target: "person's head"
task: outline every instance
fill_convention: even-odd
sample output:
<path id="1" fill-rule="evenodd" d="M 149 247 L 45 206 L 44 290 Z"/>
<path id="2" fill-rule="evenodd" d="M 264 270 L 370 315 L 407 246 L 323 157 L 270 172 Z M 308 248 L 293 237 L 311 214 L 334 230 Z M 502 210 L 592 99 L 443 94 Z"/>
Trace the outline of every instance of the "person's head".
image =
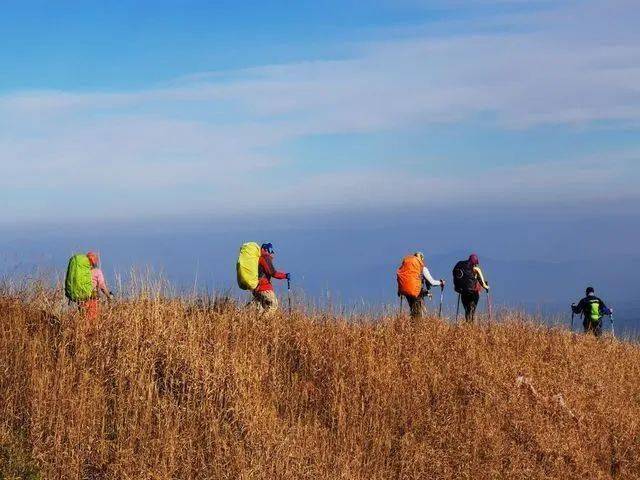
<path id="1" fill-rule="evenodd" d="M 424 262 L 424 255 L 423 253 L 418 251 L 419 252 L 415 252 L 414 255 L 416 257 L 422 262 Z"/>
<path id="2" fill-rule="evenodd" d="M 595 291 L 593 287 L 590 286 L 586 288 L 586 294 L 587 296 L 596 294 L 595 293 Z"/>
<path id="3" fill-rule="evenodd" d="M 91 267 L 95 268 L 98 267 L 99 263 L 99 255 L 96 253 L 91 251 L 87 253 L 87 256 L 90 262 L 91 266 Z"/>
<path id="4" fill-rule="evenodd" d="M 474 253 L 473 253 L 469 256 L 469 260 L 470 265 L 475 266 L 479 265 L 479 260 L 478 256 Z"/>
<path id="5" fill-rule="evenodd" d="M 261 246 L 261 250 L 266 253 L 270 254 L 274 254 L 274 251 L 272 243 L 263 243 Z"/>

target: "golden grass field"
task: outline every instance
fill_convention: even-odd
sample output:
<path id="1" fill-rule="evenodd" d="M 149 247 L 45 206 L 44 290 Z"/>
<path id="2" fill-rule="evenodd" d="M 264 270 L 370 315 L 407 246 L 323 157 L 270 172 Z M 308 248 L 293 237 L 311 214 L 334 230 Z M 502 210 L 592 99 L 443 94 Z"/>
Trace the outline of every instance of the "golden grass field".
<path id="1" fill-rule="evenodd" d="M 0 478 L 97 479 L 573 479 L 640 478 L 640 350 L 636 345 L 609 339 L 600 340 L 534 324 L 518 314 L 505 314 L 498 323 L 452 324 L 431 317 L 414 326 L 406 317 L 343 319 L 324 314 L 285 313 L 266 319 L 230 304 L 212 304 L 150 296 L 113 303 L 96 323 L 88 324 L 70 308 L 56 319 L 48 314 L 48 292 L 33 288 L 27 293 L 0 295 Z"/>

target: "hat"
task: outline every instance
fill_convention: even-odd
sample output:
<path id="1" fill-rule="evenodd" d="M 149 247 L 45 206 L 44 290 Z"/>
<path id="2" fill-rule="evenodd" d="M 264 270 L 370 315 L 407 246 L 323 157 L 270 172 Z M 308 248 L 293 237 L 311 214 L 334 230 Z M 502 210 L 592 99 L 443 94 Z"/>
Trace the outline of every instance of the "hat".
<path id="1" fill-rule="evenodd" d="M 90 262 L 92 267 L 94 267 L 98 266 L 99 262 L 99 255 L 96 253 L 92 251 L 91 251 L 87 253 L 87 256 Z"/>

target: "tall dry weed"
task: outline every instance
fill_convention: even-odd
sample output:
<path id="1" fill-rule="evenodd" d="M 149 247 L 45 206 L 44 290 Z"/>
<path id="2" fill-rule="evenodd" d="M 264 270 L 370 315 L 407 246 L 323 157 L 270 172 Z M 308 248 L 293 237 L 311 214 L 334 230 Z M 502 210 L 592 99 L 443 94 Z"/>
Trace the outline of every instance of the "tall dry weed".
<path id="1" fill-rule="evenodd" d="M 282 314 L 265 320 L 230 303 L 194 302 L 151 295 L 114 304 L 92 325 L 71 309 L 51 316 L 42 292 L 30 296 L 4 294 L 0 299 L 0 444 L 20 443 L 45 479 L 264 479 L 555 478 L 640 478 L 640 349 L 632 344 L 583 336 L 531 324 L 518 314 L 506 315 L 499 324 L 454 325 L 430 317 L 416 326 L 403 317 L 348 321 L 325 314 Z"/>

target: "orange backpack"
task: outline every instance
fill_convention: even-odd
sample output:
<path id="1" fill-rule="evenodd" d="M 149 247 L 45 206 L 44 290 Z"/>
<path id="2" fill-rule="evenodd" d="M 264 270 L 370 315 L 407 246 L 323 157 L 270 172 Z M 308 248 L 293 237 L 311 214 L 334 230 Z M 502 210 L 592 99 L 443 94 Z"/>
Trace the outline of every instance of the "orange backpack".
<path id="1" fill-rule="evenodd" d="M 424 264 L 422 260 L 414 255 L 410 255 L 403 258 L 402 263 L 397 271 L 398 293 L 400 295 L 406 295 L 415 297 L 419 296 L 422 290 L 422 271 Z"/>

